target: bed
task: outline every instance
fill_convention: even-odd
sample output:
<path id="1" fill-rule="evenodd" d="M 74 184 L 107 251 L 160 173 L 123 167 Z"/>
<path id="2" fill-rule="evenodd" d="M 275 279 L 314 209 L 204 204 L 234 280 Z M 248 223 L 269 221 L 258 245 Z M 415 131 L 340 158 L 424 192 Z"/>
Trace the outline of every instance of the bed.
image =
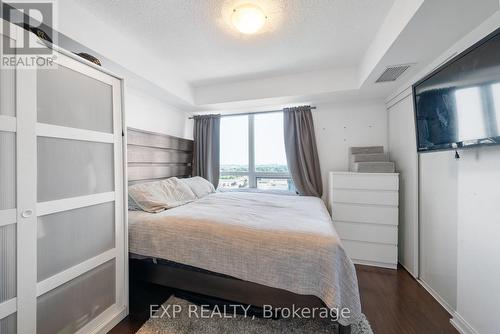
<path id="1" fill-rule="evenodd" d="M 151 282 L 222 299 L 256 306 L 269 305 L 276 307 L 287 307 L 291 305 L 302 307 L 320 307 L 325 306 L 339 310 L 346 308 L 351 311 L 348 317 L 339 319 L 341 333 L 349 333 L 351 324 L 361 318 L 361 309 L 356 274 L 352 263 L 345 253 L 323 202 L 319 198 L 245 192 L 217 192 L 178 207 L 157 213 L 149 213 L 142 211 L 129 211 L 129 244 L 131 276 Z"/>

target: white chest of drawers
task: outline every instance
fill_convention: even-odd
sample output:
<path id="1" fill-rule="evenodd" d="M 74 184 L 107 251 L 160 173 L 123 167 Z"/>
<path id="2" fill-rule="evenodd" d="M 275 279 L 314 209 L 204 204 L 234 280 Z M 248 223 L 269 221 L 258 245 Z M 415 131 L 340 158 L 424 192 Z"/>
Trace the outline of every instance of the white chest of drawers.
<path id="1" fill-rule="evenodd" d="M 329 172 L 329 202 L 335 227 L 341 239 L 345 250 L 354 263 L 390 268 L 396 268 L 398 261 L 398 205 L 399 173 L 364 173 L 342 172 Z"/>

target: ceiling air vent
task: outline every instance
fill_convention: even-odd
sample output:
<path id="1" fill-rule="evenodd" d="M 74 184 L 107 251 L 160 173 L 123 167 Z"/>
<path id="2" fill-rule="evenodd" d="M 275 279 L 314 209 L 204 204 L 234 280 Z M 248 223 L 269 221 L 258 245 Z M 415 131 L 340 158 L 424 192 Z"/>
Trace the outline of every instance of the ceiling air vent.
<path id="1" fill-rule="evenodd" d="M 387 67 L 386 69 L 376 81 L 377 83 L 384 82 L 388 82 L 395 81 L 412 65 L 408 64 L 405 64 L 407 65 L 399 65 Z"/>

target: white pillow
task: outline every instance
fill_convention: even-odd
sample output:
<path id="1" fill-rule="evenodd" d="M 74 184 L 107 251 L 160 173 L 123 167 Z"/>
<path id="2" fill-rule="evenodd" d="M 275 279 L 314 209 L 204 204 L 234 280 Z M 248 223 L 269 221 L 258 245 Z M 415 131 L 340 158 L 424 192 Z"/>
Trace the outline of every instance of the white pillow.
<path id="1" fill-rule="evenodd" d="M 197 198 L 201 198 L 207 196 L 208 194 L 215 193 L 215 189 L 212 183 L 211 183 L 207 180 L 201 177 L 197 176 L 194 177 L 179 179 L 181 181 L 187 185 L 188 185 L 191 190 L 196 196 Z"/>
<path id="2" fill-rule="evenodd" d="M 129 187 L 129 194 L 133 201 L 143 210 L 147 212 L 155 213 L 182 205 L 192 201 L 196 199 L 196 196 L 187 185 L 174 177 L 165 180 L 136 184 Z"/>

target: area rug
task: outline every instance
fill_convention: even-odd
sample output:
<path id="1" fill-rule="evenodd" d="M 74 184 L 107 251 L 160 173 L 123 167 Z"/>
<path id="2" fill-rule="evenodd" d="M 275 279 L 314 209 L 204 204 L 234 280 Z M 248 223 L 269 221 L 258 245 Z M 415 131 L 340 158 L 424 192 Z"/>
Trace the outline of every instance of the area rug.
<path id="1" fill-rule="evenodd" d="M 151 306 L 155 311 L 152 316 L 139 330 L 136 334 L 190 334 L 194 333 L 213 334 L 229 334 L 236 333 L 240 334 L 291 333 L 298 334 L 315 333 L 319 334 L 326 333 L 338 333 L 336 325 L 327 319 L 309 319 L 289 317 L 290 318 L 270 319 L 248 315 L 236 314 L 236 310 L 228 308 L 204 308 L 172 295 L 162 306 Z M 359 323 L 352 325 L 351 334 L 373 334 L 369 323 L 364 315 Z"/>

